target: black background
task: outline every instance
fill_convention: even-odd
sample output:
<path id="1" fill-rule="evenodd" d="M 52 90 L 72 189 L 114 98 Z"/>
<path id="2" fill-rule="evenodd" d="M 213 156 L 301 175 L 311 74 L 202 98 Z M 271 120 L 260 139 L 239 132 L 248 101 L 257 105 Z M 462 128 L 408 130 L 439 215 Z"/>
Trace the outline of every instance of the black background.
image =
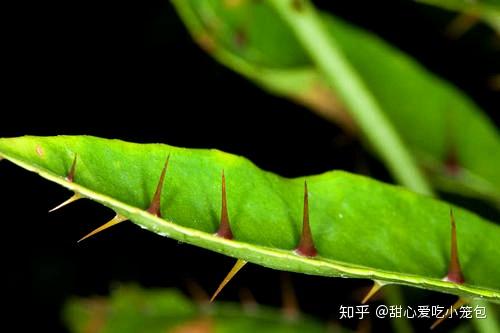
<path id="1" fill-rule="evenodd" d="M 381 165 L 353 139 L 345 136 L 340 129 L 301 107 L 266 94 L 236 74 L 219 65 L 192 42 L 169 2 L 164 0 L 145 0 L 128 2 L 96 1 L 48 2 L 8 4 L 4 11 L 2 49 L 3 59 L 3 90 L 0 132 L 1 137 L 25 135 L 87 134 L 139 142 L 162 142 L 185 147 L 213 147 L 248 157 L 261 167 L 286 176 L 296 176 L 317 173 L 336 168 L 365 173 L 390 182 L 390 177 Z M 50 215 L 46 211 L 66 198 L 70 193 L 4 161 L 0 166 L 0 194 L 3 230 L 5 290 L 8 320 L 16 318 L 19 332 L 34 324 L 40 332 L 64 332 L 60 317 L 61 304 L 71 295 L 106 294 L 114 282 L 136 281 L 145 286 L 184 287 L 186 279 L 193 279 L 209 291 L 213 290 L 232 264 L 230 259 L 140 230 L 131 223 L 124 223 L 81 244 L 76 244 L 77 239 L 112 216 L 112 212 L 96 204 L 84 200 Z M 372 31 L 414 56 L 428 68 L 466 91 L 499 125 L 498 94 L 487 87 L 488 77 L 500 72 L 499 53 L 492 34 L 485 26 L 478 26 L 457 41 L 444 36 L 443 32 L 453 15 L 407 1 L 387 1 L 375 4 L 370 1 L 344 1 L 332 3 L 326 1 L 315 1 L 319 6 Z M 359 289 L 370 285 L 369 281 L 321 278 L 291 274 L 303 311 L 328 319 L 337 318 L 339 304 L 358 304 Z M 237 301 L 240 287 L 248 287 L 262 303 L 280 306 L 280 273 L 249 264 L 221 295 L 221 299 Z M 455 298 L 432 293 L 407 290 L 419 304 L 450 304 Z M 494 216 L 494 210 L 467 201 L 468 206 L 484 214 Z M 388 321 L 375 321 L 375 329 L 387 329 Z M 416 322 L 417 327 L 426 329 L 431 322 Z M 349 325 L 354 327 L 359 323 L 352 321 Z M 449 328 L 456 322 L 444 324 Z"/>

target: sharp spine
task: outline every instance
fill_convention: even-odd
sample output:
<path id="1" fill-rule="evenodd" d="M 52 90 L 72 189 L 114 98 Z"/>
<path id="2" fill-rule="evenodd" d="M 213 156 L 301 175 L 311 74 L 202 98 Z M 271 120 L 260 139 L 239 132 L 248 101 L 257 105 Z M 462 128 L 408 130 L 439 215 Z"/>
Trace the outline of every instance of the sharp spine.
<path id="1" fill-rule="evenodd" d="M 75 194 L 65 201 L 57 206 L 48 211 L 50 212 L 49 213 L 53 212 L 66 206 L 84 197 L 77 193 L 75 193 Z"/>
<path id="2" fill-rule="evenodd" d="M 450 256 L 450 261 L 447 275 L 444 280 L 460 284 L 464 283 L 465 280 L 462 273 L 459 260 L 458 251 L 457 239 L 456 232 L 456 225 L 455 220 L 452 209 L 450 208 L 451 233 Z"/>
<path id="3" fill-rule="evenodd" d="M 220 221 L 219 228 L 216 234 L 218 236 L 227 239 L 233 239 L 233 235 L 230 224 L 227 205 L 226 188 L 224 169 L 222 172 L 221 199 L 221 216 Z"/>
<path id="4" fill-rule="evenodd" d="M 66 175 L 66 180 L 69 182 L 73 183 L 74 181 L 75 174 L 77 161 L 77 154 L 75 154 L 73 160 L 73 161 L 67 176 Z"/>
<path id="5" fill-rule="evenodd" d="M 453 311 L 454 311 L 460 308 L 464 305 L 468 303 L 469 301 L 468 299 L 460 297 L 451 307 L 452 308 L 448 308 L 446 312 L 443 316 L 444 317 L 439 318 L 431 325 L 430 330 L 432 330 L 435 328 L 444 321 L 449 318 Z"/>
<path id="6" fill-rule="evenodd" d="M 312 233 L 310 227 L 309 218 L 308 195 L 308 190 L 307 183 L 308 182 L 304 181 L 304 197 L 303 220 L 303 227 L 300 241 L 298 246 L 295 251 L 298 255 L 309 257 L 316 257 L 317 253 L 312 236 Z"/>
<path id="7" fill-rule="evenodd" d="M 188 292 L 191 296 L 192 299 L 197 303 L 201 305 L 205 305 L 209 303 L 209 296 L 205 290 L 201 287 L 201 285 L 194 280 L 193 279 L 189 279 L 185 281 L 185 284 Z"/>
<path id="8" fill-rule="evenodd" d="M 361 304 L 366 304 L 382 287 L 388 284 L 388 283 L 377 280 L 373 280 L 373 284 L 371 288 L 365 296 L 361 302 Z"/>
<path id="9" fill-rule="evenodd" d="M 149 213 L 158 217 L 161 217 L 161 196 L 164 183 L 165 175 L 167 170 L 170 157 L 170 155 L 168 155 L 160 176 L 157 186 L 157 187 L 150 205 L 148 209 L 147 210 Z"/>
<path id="10" fill-rule="evenodd" d="M 78 242 L 79 243 L 84 240 L 88 238 L 97 234 L 98 233 L 115 225 L 128 220 L 128 218 L 118 214 L 116 214 L 114 218 L 111 219 L 111 220 L 97 228 L 80 239 Z"/>
<path id="11" fill-rule="evenodd" d="M 244 311 L 250 313 L 255 312 L 259 306 L 254 296 L 248 288 L 243 288 L 239 290 L 239 297 Z"/>
<path id="12" fill-rule="evenodd" d="M 282 294 L 282 298 L 283 308 L 282 310 L 284 317 L 290 320 L 296 320 L 300 315 L 300 311 L 296 294 L 291 281 L 290 275 L 284 272 L 281 275 Z"/>
<path id="13" fill-rule="evenodd" d="M 238 259 L 234 266 L 232 268 L 223 280 L 219 285 L 217 289 L 212 296 L 210 300 L 211 304 L 213 302 L 218 295 L 222 290 L 231 280 L 238 272 L 242 268 L 247 264 L 247 261 L 240 259 Z"/>
<path id="14" fill-rule="evenodd" d="M 71 197 L 62 203 L 55 207 L 49 210 L 49 213 L 53 212 L 66 206 L 84 197 L 79 194 L 80 193 L 74 193 Z M 68 182 L 73 183 L 75 175 L 77 159 L 77 154 L 75 154 L 73 160 L 72 164 L 68 173 L 66 177 L 65 178 Z"/>

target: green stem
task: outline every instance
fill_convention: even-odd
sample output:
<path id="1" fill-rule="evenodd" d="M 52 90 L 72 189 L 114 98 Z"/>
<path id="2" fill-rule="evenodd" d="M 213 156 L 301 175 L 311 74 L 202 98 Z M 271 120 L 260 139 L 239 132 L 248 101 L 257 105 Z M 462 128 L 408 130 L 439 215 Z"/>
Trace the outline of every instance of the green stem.
<path id="1" fill-rule="evenodd" d="M 369 141 L 382 158 L 390 171 L 397 181 L 416 192 L 432 196 L 434 195 L 432 189 L 418 167 L 394 128 L 368 89 L 363 83 L 357 72 L 351 66 L 338 47 L 334 39 L 328 35 L 312 5 L 308 1 L 303 0 L 302 10 L 292 6 L 291 0 L 270 0 L 277 11 L 289 25 L 316 65 L 324 74 L 328 84 L 334 89 L 343 101 Z M 412 332 L 412 328 L 406 320 L 397 320 L 392 323 L 399 332 Z M 397 301 L 402 304 L 403 299 L 399 288 L 389 291 L 392 301 Z"/>
<path id="2" fill-rule="evenodd" d="M 402 295 L 400 286 L 390 285 L 384 288 L 384 294 L 386 302 L 390 305 L 396 305 L 405 306 L 405 302 Z M 391 322 L 394 332 L 405 333 L 412 333 L 413 329 L 409 322 L 409 320 L 403 316 L 401 317 L 392 318 Z"/>
<path id="3" fill-rule="evenodd" d="M 486 318 L 478 318 L 474 314 L 472 321 L 475 328 L 477 332 L 482 333 L 496 332 L 500 332 L 500 326 L 498 325 L 498 321 L 494 305 L 487 302 L 483 300 L 477 299 L 472 300 L 470 305 L 474 308 L 477 306 L 484 307 L 485 309 Z"/>
<path id="4" fill-rule="evenodd" d="M 368 89 L 363 83 L 357 72 L 351 66 L 340 50 L 335 40 L 326 31 L 313 6 L 306 0 L 296 0 L 300 5 L 291 0 L 270 0 L 268 3 L 272 4 L 281 17 L 286 21 L 315 64 L 323 73 L 327 82 L 336 92 L 342 100 L 368 140 L 381 157 L 397 181 L 416 192 L 429 195 L 433 194 L 432 190 L 392 125 L 386 117 L 377 102 Z"/>

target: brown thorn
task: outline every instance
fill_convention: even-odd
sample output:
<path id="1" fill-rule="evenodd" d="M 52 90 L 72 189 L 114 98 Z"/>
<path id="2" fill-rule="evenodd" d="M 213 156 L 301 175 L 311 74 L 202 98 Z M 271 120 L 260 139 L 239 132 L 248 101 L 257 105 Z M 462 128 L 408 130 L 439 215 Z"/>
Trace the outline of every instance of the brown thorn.
<path id="1" fill-rule="evenodd" d="M 461 284 L 464 282 L 464 278 L 461 269 L 459 260 L 458 251 L 456 231 L 456 225 L 452 209 L 450 208 L 451 233 L 451 241 L 450 260 L 447 277 L 446 275 L 445 280 L 456 283 Z"/>
<path id="2" fill-rule="evenodd" d="M 246 32 L 243 28 L 240 28 L 236 30 L 234 34 L 234 41 L 235 45 L 239 48 L 243 48 L 248 42 L 248 38 Z"/>
<path id="3" fill-rule="evenodd" d="M 48 211 L 50 212 L 49 213 L 53 212 L 70 204 L 84 197 L 77 193 L 75 193 L 75 194 L 65 201 L 57 206 Z"/>
<path id="4" fill-rule="evenodd" d="M 451 307 L 452 308 L 448 308 L 446 312 L 443 316 L 444 317 L 439 318 L 431 325 L 430 330 L 432 330 L 448 318 L 449 318 L 453 311 L 457 310 L 458 309 L 464 305 L 468 303 L 468 300 L 464 298 L 460 297 Z"/>
<path id="5" fill-rule="evenodd" d="M 282 297 L 283 307 L 282 311 L 286 319 L 294 320 L 298 318 L 300 314 L 300 310 L 298 305 L 298 301 L 291 281 L 290 275 L 286 273 L 281 273 Z"/>
<path id="6" fill-rule="evenodd" d="M 365 296 L 361 302 L 361 304 L 366 304 L 381 288 L 387 284 L 386 282 L 382 282 L 377 280 L 373 280 L 373 284 L 371 288 Z"/>
<path id="7" fill-rule="evenodd" d="M 295 251 L 298 255 L 309 257 L 313 257 L 317 255 L 317 251 L 314 244 L 310 227 L 309 219 L 308 196 L 308 192 L 307 183 L 308 182 L 304 181 L 304 197 L 303 220 L 303 227 L 300 242 L 298 246 Z"/>
<path id="8" fill-rule="evenodd" d="M 167 158 L 161 173 L 156 190 L 150 205 L 148 209 L 147 210 L 149 213 L 158 217 L 161 217 L 161 197 L 164 181 L 165 175 L 167 170 L 170 157 L 170 153 L 167 157 Z"/>
<path id="9" fill-rule="evenodd" d="M 489 85 L 491 89 L 496 91 L 500 91 L 500 74 L 497 74 L 493 76 L 489 79 Z"/>
<path id="10" fill-rule="evenodd" d="M 452 176 L 459 176 L 462 170 L 460 163 L 460 160 L 457 148 L 456 132 L 455 119 L 449 107 L 445 111 L 444 143 L 445 147 L 444 166 L 444 170 L 447 175 Z"/>
<path id="11" fill-rule="evenodd" d="M 365 317 L 364 319 L 360 321 L 357 328 L 355 332 L 358 333 L 368 333 L 372 332 L 372 323 L 370 319 Z"/>
<path id="12" fill-rule="evenodd" d="M 257 310 L 258 306 L 258 304 L 254 296 L 248 288 L 241 288 L 239 291 L 239 297 L 241 301 L 244 311 L 251 312 L 253 312 Z"/>
<path id="13" fill-rule="evenodd" d="M 476 13 L 470 12 L 464 12 L 459 14 L 450 22 L 446 28 L 445 33 L 446 36 L 452 39 L 458 39 L 471 29 L 475 25 L 479 22 L 479 17 Z"/>
<path id="14" fill-rule="evenodd" d="M 204 51 L 210 54 L 214 53 L 215 52 L 217 48 L 217 44 L 215 38 L 208 32 L 204 32 L 202 33 L 201 33 L 197 36 L 195 36 L 195 40 Z"/>
<path id="15" fill-rule="evenodd" d="M 201 304 L 205 304 L 209 302 L 209 296 L 206 291 L 202 288 L 200 284 L 198 283 L 193 279 L 187 279 L 185 282 L 187 291 L 195 301 L 196 303 Z"/>
<path id="16" fill-rule="evenodd" d="M 221 211 L 221 216 L 220 221 L 219 228 L 216 234 L 218 236 L 227 239 L 233 239 L 233 235 L 231 230 L 228 212 L 227 206 L 226 189 L 226 185 L 224 171 L 223 169 L 222 174 L 222 195 L 221 202 L 222 200 Z"/>
<path id="17" fill-rule="evenodd" d="M 292 0 L 291 3 L 293 10 L 300 12 L 304 9 L 304 5 L 303 0 Z"/>
<path id="18" fill-rule="evenodd" d="M 455 176 L 459 175 L 461 171 L 461 167 L 459 162 L 458 155 L 454 146 L 450 146 L 450 147 L 444 162 L 445 168 L 446 173 L 450 175 L 451 176 Z"/>
<path id="19" fill-rule="evenodd" d="M 74 180 L 75 173 L 77 160 L 77 154 L 75 154 L 74 157 L 72 164 L 70 168 L 70 170 L 67 176 L 66 175 L 66 180 L 69 182 L 73 182 Z"/>
<path id="20" fill-rule="evenodd" d="M 227 284 L 238 272 L 238 271 L 246 265 L 247 261 L 240 259 L 238 259 L 234 266 L 232 268 L 220 284 L 217 289 L 214 293 L 210 300 L 211 304 L 213 302 L 218 295 Z"/>
<path id="21" fill-rule="evenodd" d="M 109 221 L 86 235 L 79 240 L 78 239 L 78 243 L 102 231 L 115 225 L 125 221 L 129 219 L 125 217 L 118 214 L 116 214 L 114 218 Z"/>

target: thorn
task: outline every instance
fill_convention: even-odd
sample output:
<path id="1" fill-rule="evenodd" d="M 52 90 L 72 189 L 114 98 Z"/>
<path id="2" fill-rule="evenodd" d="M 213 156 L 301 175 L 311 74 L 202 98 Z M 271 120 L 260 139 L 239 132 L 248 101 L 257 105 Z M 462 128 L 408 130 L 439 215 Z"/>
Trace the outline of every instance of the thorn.
<path id="1" fill-rule="evenodd" d="M 298 304 L 297 298 L 291 282 L 290 275 L 286 273 L 282 273 L 281 275 L 282 297 L 283 307 L 282 311 L 286 319 L 294 320 L 298 318 L 300 314 L 300 310 Z"/>
<path id="2" fill-rule="evenodd" d="M 489 81 L 489 85 L 491 89 L 496 91 L 500 91 L 500 74 L 497 74 L 492 77 L 491 77 Z"/>
<path id="3" fill-rule="evenodd" d="M 238 259 L 234 266 L 232 268 L 220 284 L 215 292 L 211 298 L 210 300 L 211 304 L 217 296 L 227 284 L 237 273 L 237 272 L 247 264 L 247 261 L 240 259 Z"/>
<path id="4" fill-rule="evenodd" d="M 448 281 L 460 284 L 464 283 L 464 278 L 461 271 L 459 259 L 458 254 L 458 250 L 456 232 L 456 226 L 454 217 L 452 209 L 450 207 L 451 234 L 451 240 L 450 261 L 447 275 L 444 279 Z"/>
<path id="5" fill-rule="evenodd" d="M 240 28 L 235 31 L 234 37 L 234 41 L 235 45 L 239 48 L 243 48 L 247 44 L 248 40 L 247 34 L 243 28 Z"/>
<path id="6" fill-rule="evenodd" d="M 209 303 L 209 296 L 206 291 L 202 288 L 200 284 L 198 283 L 193 279 L 189 279 L 185 281 L 186 287 L 186 288 L 188 292 L 195 301 L 196 303 L 201 304 L 205 304 Z"/>
<path id="7" fill-rule="evenodd" d="M 446 173 L 450 175 L 451 176 L 458 176 L 462 170 L 460 164 L 456 148 L 454 148 L 456 147 L 451 145 L 448 152 L 444 162 L 445 168 Z"/>
<path id="8" fill-rule="evenodd" d="M 170 155 L 170 153 L 167 158 L 161 173 L 156 190 L 150 205 L 148 209 L 147 210 L 149 213 L 158 217 L 161 217 L 161 197 L 164 181 L 165 176 L 168 166 Z"/>
<path id="9" fill-rule="evenodd" d="M 478 23 L 480 17 L 476 13 L 470 12 L 465 12 L 458 15 L 450 22 L 445 31 L 445 35 L 449 38 L 454 39 L 458 39 L 471 29 L 474 25 Z"/>
<path id="10" fill-rule="evenodd" d="M 125 221 L 129 219 L 125 217 L 118 214 L 116 214 L 114 218 L 109 221 L 101 226 L 97 228 L 80 239 L 78 242 L 79 243 L 84 240 L 108 228 Z"/>
<path id="11" fill-rule="evenodd" d="M 361 302 L 361 304 L 366 304 L 382 287 L 388 284 L 389 283 L 379 281 L 377 280 L 373 280 L 373 284 L 371 288 L 365 296 Z"/>
<path id="12" fill-rule="evenodd" d="M 456 132 L 456 121 L 449 107 L 445 111 L 444 117 L 445 119 L 443 131 L 444 135 L 444 142 L 445 154 L 443 164 L 445 174 L 449 176 L 456 177 L 460 175 L 462 170 L 460 163 L 460 157 L 458 153 L 457 147 Z"/>
<path id="13" fill-rule="evenodd" d="M 49 213 L 53 212 L 70 204 L 78 200 L 83 198 L 80 194 L 76 193 L 75 194 L 65 201 L 57 206 L 48 211 L 50 212 Z"/>
<path id="14" fill-rule="evenodd" d="M 67 176 L 66 175 L 66 180 L 69 182 L 73 182 L 74 180 L 75 173 L 77 160 L 77 154 L 75 154 L 74 157 L 70 170 Z"/>
<path id="15" fill-rule="evenodd" d="M 254 312 L 258 309 L 258 304 L 255 298 L 251 292 L 248 288 L 243 288 L 239 290 L 239 295 L 244 311 L 249 312 Z"/>
<path id="16" fill-rule="evenodd" d="M 357 328 L 355 332 L 358 333 L 368 333 L 372 332 L 372 323 L 370 319 L 368 318 L 364 318 L 364 319 L 360 321 Z"/>
<path id="17" fill-rule="evenodd" d="M 469 302 L 469 300 L 461 297 L 450 307 L 452 308 L 448 308 L 446 312 L 443 316 L 444 317 L 439 318 L 431 325 L 430 330 L 432 330 L 448 318 L 449 318 L 453 311 L 457 310 L 458 309 Z"/>
<path id="18" fill-rule="evenodd" d="M 218 236 L 227 239 L 233 239 L 233 235 L 231 230 L 227 207 L 226 188 L 224 169 L 222 172 L 222 199 L 221 216 L 219 228 L 216 234 Z"/>
<path id="19" fill-rule="evenodd" d="M 313 257 L 317 255 L 317 251 L 314 244 L 310 227 L 309 219 L 308 196 L 307 182 L 305 180 L 304 185 L 304 197 L 303 220 L 303 227 L 300 242 L 298 246 L 295 251 L 297 254 L 308 257 Z"/>
<path id="20" fill-rule="evenodd" d="M 204 32 L 195 37 L 195 39 L 199 46 L 206 52 L 210 54 L 214 53 L 217 49 L 217 44 L 215 38 L 208 32 Z"/>
<path id="21" fill-rule="evenodd" d="M 292 3 L 292 9 L 298 12 L 299 12 L 303 11 L 304 7 L 304 5 L 303 0 L 292 0 L 291 5 Z"/>
<path id="22" fill-rule="evenodd" d="M 44 156 L 44 152 L 43 148 L 39 145 L 37 145 L 35 151 L 36 149 L 36 154 L 37 152 L 38 156 L 42 157 Z"/>

